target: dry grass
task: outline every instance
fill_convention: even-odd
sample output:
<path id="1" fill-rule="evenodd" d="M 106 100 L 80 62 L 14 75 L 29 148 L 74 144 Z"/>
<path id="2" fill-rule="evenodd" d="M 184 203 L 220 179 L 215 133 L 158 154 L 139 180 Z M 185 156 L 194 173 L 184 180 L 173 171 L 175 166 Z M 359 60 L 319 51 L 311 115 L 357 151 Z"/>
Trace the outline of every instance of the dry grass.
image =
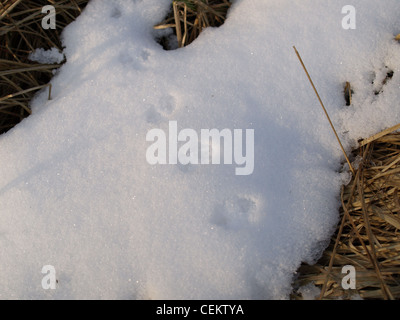
<path id="1" fill-rule="evenodd" d="M 216 27 L 221 26 L 224 22 L 231 4 L 228 0 L 177 0 L 172 2 L 172 8 L 171 12 L 163 22 L 153 27 L 157 30 L 171 28 L 175 28 L 175 31 L 179 48 L 186 46 L 193 42 L 206 27 Z"/>
<path id="2" fill-rule="evenodd" d="M 342 205 L 341 222 L 330 244 L 317 264 L 311 266 L 305 264 L 300 268 L 296 286 L 301 286 L 311 282 L 321 289 L 320 299 L 341 299 L 352 298 L 355 294 L 364 299 L 400 299 L 400 142 L 400 133 L 390 133 L 386 130 L 360 143 L 360 147 L 357 151 L 358 168 L 350 183 L 342 188 L 341 197 Z M 353 265 L 356 270 L 356 289 L 344 290 L 340 284 L 344 276 L 341 269 L 346 265 Z M 294 298 L 300 298 L 299 295 L 294 294 Z"/>
<path id="3" fill-rule="evenodd" d="M 89 0 L 31 1 L 27 0 L 1 0 L 0 5 L 0 134 L 5 132 L 14 126 L 31 113 L 29 103 L 36 92 L 41 89 L 46 87 L 53 74 L 53 70 L 61 65 L 43 65 L 28 60 L 29 53 L 38 48 L 49 49 L 53 47 L 62 49 L 60 35 L 63 29 L 78 16 Z M 42 19 L 46 16 L 41 12 L 44 5 L 54 5 L 57 15 L 57 30 L 44 30 L 41 26 Z"/>

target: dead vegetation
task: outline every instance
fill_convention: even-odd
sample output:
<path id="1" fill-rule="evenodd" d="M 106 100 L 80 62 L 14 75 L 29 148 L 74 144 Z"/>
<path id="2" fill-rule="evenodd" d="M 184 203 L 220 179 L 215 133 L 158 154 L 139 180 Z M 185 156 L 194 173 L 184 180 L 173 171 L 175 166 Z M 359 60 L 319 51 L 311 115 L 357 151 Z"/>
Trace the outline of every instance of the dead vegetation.
<path id="1" fill-rule="evenodd" d="M 320 299 L 351 299 L 355 297 L 360 297 L 364 299 L 400 299 L 400 152 L 400 133 L 391 133 L 400 128 L 399 124 L 361 142 L 359 147 L 354 165 L 357 169 L 350 183 L 342 188 L 341 195 L 342 208 L 341 213 L 341 222 L 330 244 L 317 264 L 311 265 L 303 264 L 299 270 L 299 276 L 296 280 L 296 286 L 302 286 L 311 282 L 321 289 Z M 347 290 L 342 287 L 342 280 L 344 276 L 342 269 L 346 264 L 354 267 L 356 271 L 356 288 Z M 295 293 L 294 298 L 300 298 Z"/>
<path id="2" fill-rule="evenodd" d="M 56 64 L 49 65 L 34 63 L 28 59 L 29 54 L 37 48 L 49 49 L 54 48 L 62 49 L 60 35 L 63 29 L 78 16 L 89 0 L 32 1 L 28 0 L 1 0 L 0 5 L 0 134 L 8 131 L 31 113 L 29 103 L 36 92 L 48 86 L 49 81 L 53 75 L 53 70 L 61 66 Z M 43 30 L 41 23 L 45 15 L 41 12 L 44 5 L 52 5 L 56 8 L 57 18 L 57 26 L 55 30 Z"/>
<path id="3" fill-rule="evenodd" d="M 227 14 L 231 4 L 228 0 L 177 0 L 172 2 L 172 6 L 171 11 L 164 21 L 154 27 L 157 30 L 172 28 L 174 28 L 176 37 L 179 49 L 190 44 L 196 39 L 205 28 L 210 27 L 219 27 L 225 22 Z M 161 38 L 160 42 L 166 50 L 170 48 L 166 42 L 166 38 Z"/>
<path id="4" fill-rule="evenodd" d="M 298 271 L 299 275 L 294 284 L 295 290 L 312 283 L 321 289 L 318 299 L 351 299 L 355 298 L 370 299 L 382 299 L 389 300 L 400 299 L 400 233 L 400 133 L 396 132 L 400 129 L 400 124 L 382 131 L 369 138 L 359 141 L 359 148 L 353 152 L 356 160 L 351 164 L 315 86 L 299 53 L 294 46 L 294 49 L 338 141 L 346 159 L 349 170 L 352 174 L 352 181 L 347 185 L 342 187 L 340 198 L 341 202 L 341 221 L 329 246 L 324 252 L 322 258 L 314 265 L 303 264 Z M 353 289 L 342 283 L 345 277 L 344 266 L 350 266 L 355 272 L 355 285 Z M 351 106 L 353 93 L 350 83 L 346 82 L 344 89 L 344 99 L 347 106 Z M 293 292 L 292 299 L 302 299 L 301 290 Z M 382 85 L 393 77 L 393 71 L 389 71 Z"/>

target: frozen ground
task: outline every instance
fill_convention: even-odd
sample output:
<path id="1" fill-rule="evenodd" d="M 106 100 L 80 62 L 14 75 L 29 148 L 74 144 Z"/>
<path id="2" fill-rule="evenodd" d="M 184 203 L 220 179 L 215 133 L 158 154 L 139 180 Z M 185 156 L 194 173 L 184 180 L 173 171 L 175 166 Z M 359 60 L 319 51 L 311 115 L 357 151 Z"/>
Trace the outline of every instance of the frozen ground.
<path id="1" fill-rule="evenodd" d="M 304 60 L 347 150 L 356 144 L 357 140 L 399 123 L 400 47 L 392 38 L 400 31 L 400 1 L 353 0 L 357 16 L 355 31 L 342 29 L 342 7 L 346 4 L 339 1 L 234 0 L 226 23 L 218 29 L 208 29 L 187 48 L 166 52 L 155 41 L 154 25 L 162 20 L 169 8 L 170 0 L 92 0 L 81 16 L 63 32 L 67 62 L 53 79 L 53 99 L 47 102 L 47 92 L 43 91 L 32 101 L 33 115 L 0 138 L 0 299 L 285 299 L 289 297 L 293 276 L 302 261 L 312 262 L 321 254 L 338 220 L 340 186 L 349 176 L 339 173 L 344 159 L 334 136 L 292 48 L 295 44 Z M 145 158 L 151 144 L 145 137 L 151 129 L 161 129 L 168 134 L 169 122 L 177 122 L 178 131 L 188 128 L 200 134 L 202 129 L 254 130 L 254 171 L 248 175 L 235 175 L 236 164 L 151 165 Z M 58 282 L 55 290 L 43 290 L 41 268 L 46 265 L 54 266 Z M 350 81 L 354 90 L 353 105 L 346 108 L 343 96 L 343 83 Z M 392 79 L 381 85 L 389 69 L 394 72 Z"/>

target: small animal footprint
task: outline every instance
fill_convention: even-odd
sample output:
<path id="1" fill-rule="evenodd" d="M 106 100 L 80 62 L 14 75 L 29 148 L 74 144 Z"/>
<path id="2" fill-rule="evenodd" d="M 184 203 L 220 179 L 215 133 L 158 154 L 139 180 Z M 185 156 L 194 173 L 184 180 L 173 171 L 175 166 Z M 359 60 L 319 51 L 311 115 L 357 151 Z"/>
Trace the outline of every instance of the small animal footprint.
<path id="1" fill-rule="evenodd" d="M 124 52 L 125 53 L 121 53 L 118 58 L 120 63 L 125 66 L 133 63 L 133 58 L 128 54 Z"/>
<path id="2" fill-rule="evenodd" d="M 180 171 L 181 172 L 184 174 L 189 174 L 195 171 L 196 165 L 190 164 L 191 163 L 187 164 L 184 164 L 186 165 L 178 163 L 177 167 Z"/>
<path id="3" fill-rule="evenodd" d="M 150 58 L 151 54 L 149 51 L 145 50 L 141 50 L 140 52 L 130 53 L 129 51 L 125 51 L 119 54 L 118 59 L 120 63 L 124 66 L 128 66 L 135 69 L 136 70 L 142 70 L 146 67 L 146 63 Z"/>
<path id="4" fill-rule="evenodd" d="M 211 218 L 211 223 L 218 226 L 228 229 L 234 230 L 238 230 L 244 227 L 255 224 L 262 218 L 261 205 L 260 206 L 261 201 L 257 196 L 249 195 L 242 195 L 240 196 L 236 196 L 230 199 L 224 201 L 224 203 L 216 207 L 213 214 Z"/>
<path id="5" fill-rule="evenodd" d="M 160 100 L 159 105 L 159 110 L 164 116 L 168 116 L 172 114 L 175 110 L 177 106 L 177 104 L 176 99 L 171 95 L 169 95 Z"/>
<path id="6" fill-rule="evenodd" d="M 150 52 L 146 50 L 142 50 L 139 55 L 138 57 L 144 62 L 148 60 L 151 55 L 151 53 Z"/>
<path id="7" fill-rule="evenodd" d="M 156 124 L 164 121 L 168 121 L 171 117 L 174 112 L 177 108 L 177 102 L 175 98 L 171 95 L 168 95 L 160 99 L 158 104 L 156 105 L 151 105 L 148 109 L 145 114 L 146 121 L 149 123 Z"/>
<path id="8" fill-rule="evenodd" d="M 163 121 L 165 121 L 165 118 L 158 112 L 156 107 L 151 105 L 145 113 L 145 120 L 149 123 L 153 124 L 157 124 Z"/>
<path id="9" fill-rule="evenodd" d="M 111 17 L 116 19 L 121 17 L 122 13 L 120 9 L 116 7 L 115 7 L 111 10 L 110 15 Z"/>

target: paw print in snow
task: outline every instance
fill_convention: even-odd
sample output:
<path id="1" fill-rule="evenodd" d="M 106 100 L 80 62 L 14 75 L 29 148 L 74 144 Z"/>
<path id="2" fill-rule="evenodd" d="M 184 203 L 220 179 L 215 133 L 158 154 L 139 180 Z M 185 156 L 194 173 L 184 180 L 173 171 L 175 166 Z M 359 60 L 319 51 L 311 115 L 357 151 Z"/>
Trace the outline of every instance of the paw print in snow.
<path id="1" fill-rule="evenodd" d="M 113 18 L 117 19 L 121 17 L 122 13 L 120 9 L 118 7 L 114 7 L 110 12 L 110 16 Z"/>
<path id="2" fill-rule="evenodd" d="M 177 104 L 176 99 L 171 95 L 169 95 L 160 100 L 157 105 L 151 105 L 146 112 L 145 115 L 146 120 L 148 123 L 157 124 L 161 122 L 170 120 L 172 115 L 176 109 L 177 108 Z"/>
<path id="3" fill-rule="evenodd" d="M 255 224 L 261 220 L 262 216 L 262 210 L 261 201 L 258 196 L 250 195 L 244 195 L 240 196 L 237 196 L 227 200 L 221 205 L 219 205 L 215 208 L 214 213 L 211 219 L 211 223 L 220 227 L 232 230 L 238 230 L 244 227 Z"/>
<path id="4" fill-rule="evenodd" d="M 120 53 L 118 58 L 120 63 L 124 66 L 127 66 L 132 67 L 136 70 L 141 70 L 145 67 L 146 63 L 150 58 L 151 54 L 151 52 L 147 50 L 140 50 L 140 52 L 133 53 L 129 53 L 128 49 L 127 51 Z"/>

